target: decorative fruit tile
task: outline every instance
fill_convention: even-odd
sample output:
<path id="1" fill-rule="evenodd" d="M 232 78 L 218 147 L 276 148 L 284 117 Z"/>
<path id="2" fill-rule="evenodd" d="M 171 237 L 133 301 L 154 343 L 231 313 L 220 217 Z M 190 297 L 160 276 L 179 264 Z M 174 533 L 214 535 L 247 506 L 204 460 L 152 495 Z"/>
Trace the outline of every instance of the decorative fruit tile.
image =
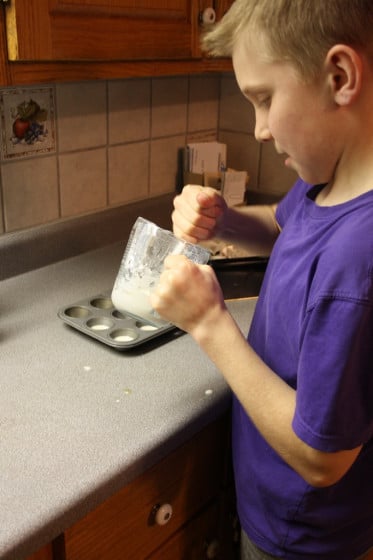
<path id="1" fill-rule="evenodd" d="M 5 160 L 55 152 L 56 148 L 55 137 L 55 108 L 54 91 L 52 87 L 25 88 L 0 89 L 1 138 L 1 158 Z"/>

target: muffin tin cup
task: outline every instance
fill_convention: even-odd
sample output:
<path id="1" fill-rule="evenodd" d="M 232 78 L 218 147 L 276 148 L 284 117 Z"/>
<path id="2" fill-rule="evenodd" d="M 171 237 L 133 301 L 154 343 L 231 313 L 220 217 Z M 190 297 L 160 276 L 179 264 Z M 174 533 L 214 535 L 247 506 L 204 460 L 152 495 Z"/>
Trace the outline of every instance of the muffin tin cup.
<path id="1" fill-rule="evenodd" d="M 146 320 L 129 313 L 117 310 L 114 306 L 109 294 L 104 293 L 77 302 L 63 307 L 58 312 L 58 316 L 67 324 L 89 336 L 103 343 L 119 350 L 126 350 L 140 345 L 144 343 L 176 328 L 172 323 L 154 324 Z"/>

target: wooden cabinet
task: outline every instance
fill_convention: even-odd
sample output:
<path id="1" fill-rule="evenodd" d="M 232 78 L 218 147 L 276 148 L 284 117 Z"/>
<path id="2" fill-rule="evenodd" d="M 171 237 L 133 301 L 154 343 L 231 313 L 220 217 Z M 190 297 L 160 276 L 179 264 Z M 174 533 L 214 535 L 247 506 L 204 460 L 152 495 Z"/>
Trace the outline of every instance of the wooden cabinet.
<path id="1" fill-rule="evenodd" d="M 214 558 L 225 560 L 233 559 L 233 547 L 228 543 L 223 543 L 222 538 L 227 538 L 225 529 L 229 522 L 228 515 L 221 506 L 226 502 L 222 499 L 228 483 L 227 471 L 230 462 L 229 441 L 229 420 L 225 417 L 210 425 L 184 445 L 105 502 L 65 532 L 65 548 L 66 560 L 124 560 L 169 560 Z M 224 550 L 224 557 L 218 551 Z"/>
<path id="2" fill-rule="evenodd" d="M 12 0 L 4 5 L 0 13 L 3 36 L 0 40 L 4 46 L 1 50 L 4 61 L 0 59 L 4 72 L 0 71 L 1 85 L 73 80 L 145 76 L 231 70 L 230 60 L 215 60 L 202 57 L 199 45 L 200 35 L 203 28 L 201 21 L 204 11 L 214 9 L 219 20 L 234 0 Z"/>
<path id="3" fill-rule="evenodd" d="M 27 558 L 27 560 L 54 560 L 53 555 L 53 551 L 52 544 L 49 544 L 36 552 Z"/>
<path id="4" fill-rule="evenodd" d="M 189 0 L 27 0 L 12 0 L 6 12 L 9 59 L 15 61 L 36 61 L 121 60 L 172 59 L 193 58 L 196 54 L 194 35 L 198 27 L 199 4 L 203 4 L 203 0 L 189 2 Z"/>
<path id="5" fill-rule="evenodd" d="M 220 558 L 223 559 L 228 557 L 221 556 L 221 545 L 218 534 L 219 520 L 220 513 L 218 503 L 214 503 L 184 526 L 181 530 L 177 531 L 167 542 L 148 557 L 147 560 L 164 560 L 168 559 L 173 560 L 202 560 L 206 558 L 216 559 Z"/>
<path id="6" fill-rule="evenodd" d="M 64 537 L 62 533 L 51 542 L 39 549 L 35 552 L 29 556 L 27 556 L 26 560 L 65 560 Z"/>

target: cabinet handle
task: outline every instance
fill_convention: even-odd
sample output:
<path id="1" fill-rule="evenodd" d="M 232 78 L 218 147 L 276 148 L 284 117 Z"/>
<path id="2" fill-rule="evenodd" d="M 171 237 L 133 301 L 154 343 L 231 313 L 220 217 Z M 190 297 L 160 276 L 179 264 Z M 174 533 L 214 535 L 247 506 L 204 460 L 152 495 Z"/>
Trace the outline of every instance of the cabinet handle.
<path id="1" fill-rule="evenodd" d="M 214 9 L 215 8 L 210 7 L 203 10 L 200 14 L 200 22 L 202 25 L 206 25 L 215 23 L 216 19 L 216 13 Z"/>
<path id="2" fill-rule="evenodd" d="M 166 503 L 167 504 L 158 505 L 153 508 L 153 510 L 154 520 L 156 524 L 162 526 L 168 523 L 172 516 L 173 510 L 173 509 L 171 505 Z"/>
<path id="3" fill-rule="evenodd" d="M 212 560 L 218 558 L 219 550 L 219 542 L 216 538 L 206 545 L 206 553 L 205 557 L 209 560 Z"/>

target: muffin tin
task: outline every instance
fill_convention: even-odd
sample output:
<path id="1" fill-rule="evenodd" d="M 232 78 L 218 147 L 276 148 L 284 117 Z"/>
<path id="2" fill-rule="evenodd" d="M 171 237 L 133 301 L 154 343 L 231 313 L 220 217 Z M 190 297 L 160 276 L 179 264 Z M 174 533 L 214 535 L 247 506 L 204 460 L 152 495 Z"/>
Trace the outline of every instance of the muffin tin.
<path id="1" fill-rule="evenodd" d="M 124 313 L 117 310 L 113 305 L 110 294 L 104 293 L 77 302 L 61 308 L 58 312 L 58 316 L 67 324 L 89 336 L 119 350 L 127 350 L 142 344 L 176 328 L 172 323 L 166 323 L 163 325 L 156 325 L 128 313 Z"/>

